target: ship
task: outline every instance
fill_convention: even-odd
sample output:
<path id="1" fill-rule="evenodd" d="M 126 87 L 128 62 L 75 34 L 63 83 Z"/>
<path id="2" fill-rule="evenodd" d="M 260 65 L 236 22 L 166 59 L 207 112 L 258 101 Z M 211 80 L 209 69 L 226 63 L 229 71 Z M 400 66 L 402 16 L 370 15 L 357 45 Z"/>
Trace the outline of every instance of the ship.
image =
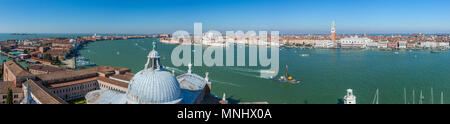
<path id="1" fill-rule="evenodd" d="M 300 54 L 301 57 L 306 57 L 310 56 L 310 54 Z"/>
<path id="2" fill-rule="evenodd" d="M 298 80 L 293 79 L 293 77 L 289 75 L 288 69 L 288 65 L 286 65 L 285 75 L 280 77 L 281 78 L 277 79 L 272 77 L 270 77 L 270 79 L 278 82 L 287 83 L 294 84 L 298 84 L 301 82 Z"/>
<path id="3" fill-rule="evenodd" d="M 439 51 L 433 50 L 435 51 L 431 51 L 431 53 L 440 53 L 440 51 Z"/>

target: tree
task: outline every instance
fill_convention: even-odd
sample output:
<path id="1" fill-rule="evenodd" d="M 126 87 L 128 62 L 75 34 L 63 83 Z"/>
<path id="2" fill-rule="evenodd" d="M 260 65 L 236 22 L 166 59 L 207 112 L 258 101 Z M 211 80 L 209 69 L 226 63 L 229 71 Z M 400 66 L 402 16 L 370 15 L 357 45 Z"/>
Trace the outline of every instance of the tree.
<path id="1" fill-rule="evenodd" d="M 8 89 L 6 101 L 6 104 L 14 104 L 13 99 L 13 93 L 11 89 L 9 87 Z"/>

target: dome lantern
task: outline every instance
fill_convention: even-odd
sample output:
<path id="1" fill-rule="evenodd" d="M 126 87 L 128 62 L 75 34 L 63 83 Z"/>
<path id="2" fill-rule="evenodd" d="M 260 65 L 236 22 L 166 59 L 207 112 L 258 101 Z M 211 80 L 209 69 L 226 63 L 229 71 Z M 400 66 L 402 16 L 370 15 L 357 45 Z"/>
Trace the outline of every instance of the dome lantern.
<path id="1" fill-rule="evenodd" d="M 144 70 L 160 70 L 162 66 L 160 62 L 160 58 L 159 53 L 155 50 L 156 48 L 156 42 L 153 42 L 153 50 L 149 53 L 147 57 L 148 57 L 147 63 L 146 64 Z"/>

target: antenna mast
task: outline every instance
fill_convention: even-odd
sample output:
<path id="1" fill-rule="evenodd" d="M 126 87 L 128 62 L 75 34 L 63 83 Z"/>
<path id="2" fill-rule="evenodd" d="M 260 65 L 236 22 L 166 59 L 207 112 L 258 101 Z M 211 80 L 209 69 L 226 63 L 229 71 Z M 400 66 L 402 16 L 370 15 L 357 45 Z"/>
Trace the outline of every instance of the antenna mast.
<path id="1" fill-rule="evenodd" d="M 404 101 L 406 105 L 407 103 L 407 99 L 406 92 L 406 88 L 404 88 Z"/>
<path id="2" fill-rule="evenodd" d="M 431 104 L 434 104 L 434 97 L 433 92 L 433 88 L 431 86 Z"/>
<path id="3" fill-rule="evenodd" d="M 413 104 L 415 104 L 415 92 L 414 88 L 412 92 L 413 98 Z"/>
<path id="4" fill-rule="evenodd" d="M 378 90 L 377 88 L 376 93 L 374 97 L 373 103 L 371 104 L 379 104 L 379 88 Z"/>

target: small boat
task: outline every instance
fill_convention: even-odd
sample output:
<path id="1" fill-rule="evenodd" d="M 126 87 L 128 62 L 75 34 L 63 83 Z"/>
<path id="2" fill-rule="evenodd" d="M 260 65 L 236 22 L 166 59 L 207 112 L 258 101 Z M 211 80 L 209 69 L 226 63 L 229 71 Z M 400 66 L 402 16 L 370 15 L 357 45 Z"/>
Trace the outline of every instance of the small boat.
<path id="1" fill-rule="evenodd" d="M 286 64 L 286 68 L 285 75 L 280 77 L 279 79 L 276 79 L 272 77 L 270 77 L 270 80 L 273 80 L 279 82 L 294 84 L 298 84 L 301 82 L 298 80 L 293 79 L 293 77 L 289 75 L 288 71 L 288 67 Z"/>
<path id="2" fill-rule="evenodd" d="M 394 54 L 399 54 L 399 52 L 394 52 Z"/>
<path id="3" fill-rule="evenodd" d="M 273 74 L 277 72 L 273 70 L 262 70 L 259 72 L 264 73 L 272 73 Z"/>
<path id="4" fill-rule="evenodd" d="M 301 57 L 306 57 L 310 56 L 310 54 L 300 54 Z"/>
<path id="5" fill-rule="evenodd" d="M 440 51 L 431 51 L 431 53 L 440 53 Z"/>

